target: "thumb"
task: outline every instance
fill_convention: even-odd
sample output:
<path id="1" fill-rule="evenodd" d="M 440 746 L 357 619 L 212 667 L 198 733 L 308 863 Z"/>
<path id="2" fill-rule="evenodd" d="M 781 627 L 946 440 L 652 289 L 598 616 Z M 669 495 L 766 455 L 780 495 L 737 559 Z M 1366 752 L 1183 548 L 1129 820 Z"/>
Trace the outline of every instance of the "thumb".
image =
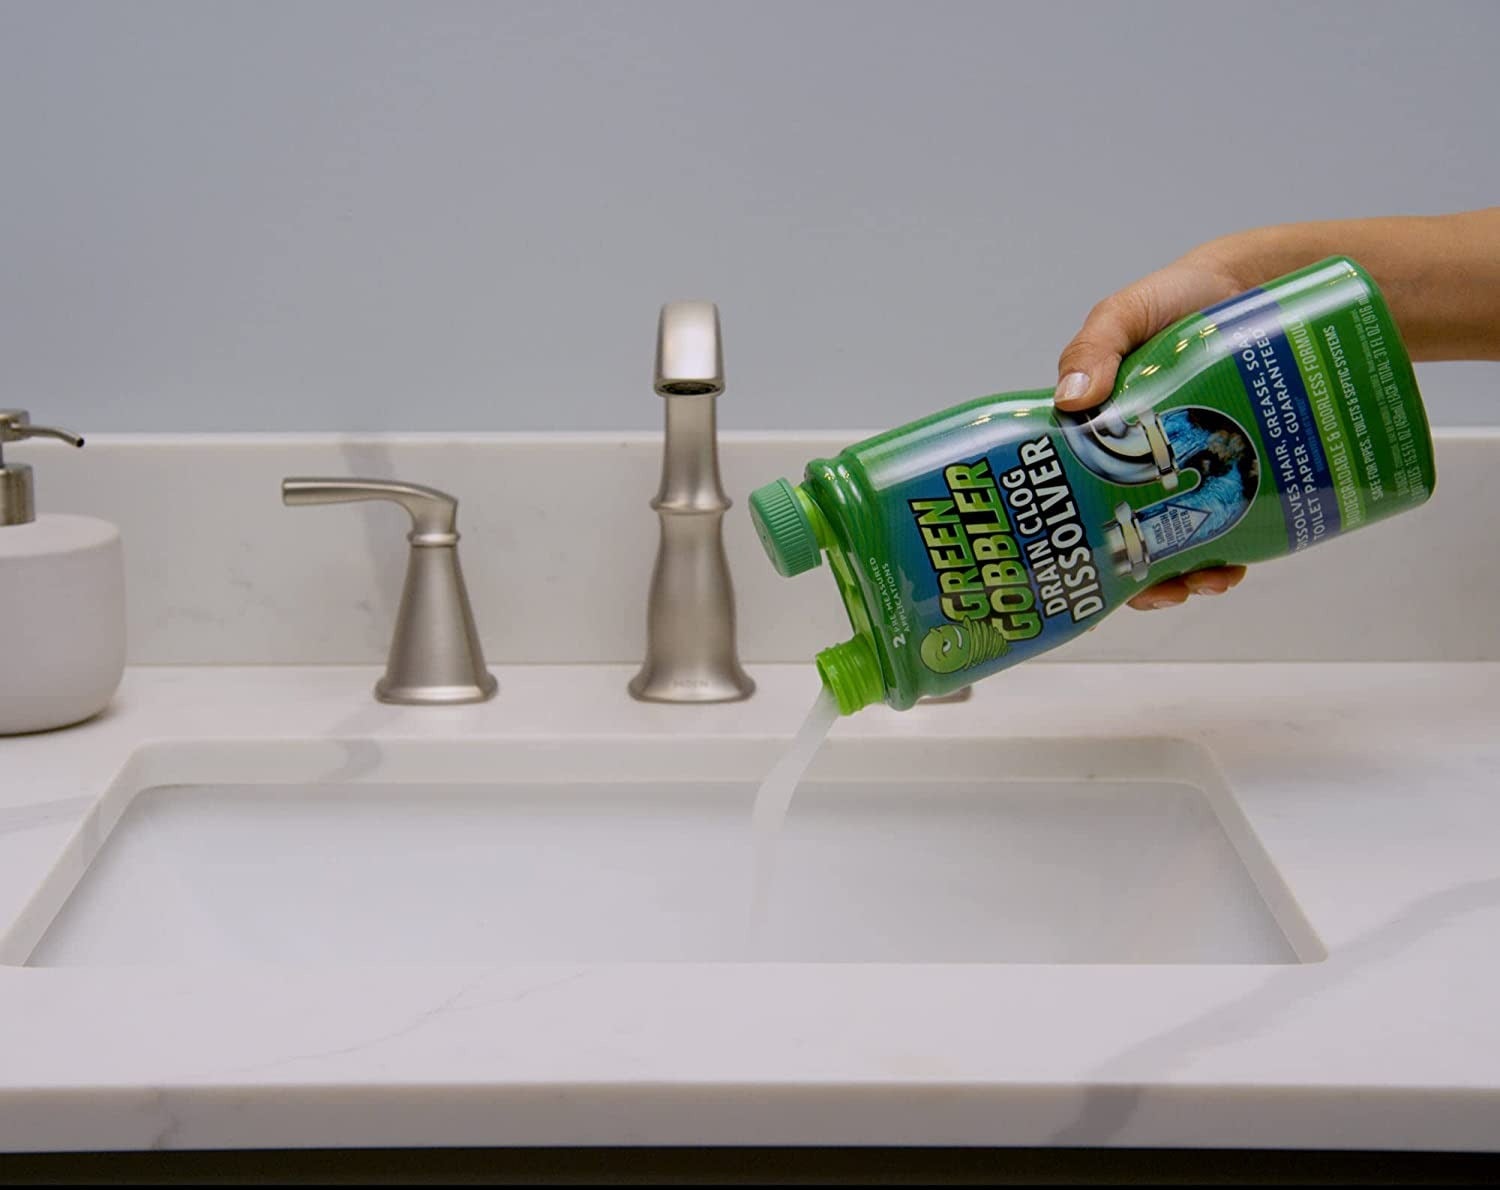
<path id="1" fill-rule="evenodd" d="M 1122 357 L 1157 330 L 1153 301 L 1148 287 L 1138 282 L 1106 298 L 1091 310 L 1082 327 L 1061 353 L 1058 365 L 1059 379 L 1054 398 L 1057 408 L 1067 411 L 1087 410 L 1103 402 L 1112 392 Z"/>

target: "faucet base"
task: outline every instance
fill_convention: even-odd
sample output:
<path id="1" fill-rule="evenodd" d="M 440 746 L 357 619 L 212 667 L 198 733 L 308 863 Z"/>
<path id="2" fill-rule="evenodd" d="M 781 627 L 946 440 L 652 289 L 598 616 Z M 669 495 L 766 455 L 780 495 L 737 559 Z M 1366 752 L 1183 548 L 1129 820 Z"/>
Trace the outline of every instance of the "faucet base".
<path id="1" fill-rule="evenodd" d="M 477 683 L 446 686 L 414 685 L 396 684 L 383 677 L 374 688 L 375 698 L 382 703 L 397 705 L 454 705 L 484 702 L 492 698 L 498 690 L 498 681 L 486 672 Z"/>
<path id="2" fill-rule="evenodd" d="M 755 689 L 755 682 L 737 666 L 732 672 L 720 674 L 676 675 L 657 672 L 644 668 L 629 682 L 628 689 L 631 696 L 640 701 L 667 703 L 716 703 L 740 701 L 750 698 Z"/>

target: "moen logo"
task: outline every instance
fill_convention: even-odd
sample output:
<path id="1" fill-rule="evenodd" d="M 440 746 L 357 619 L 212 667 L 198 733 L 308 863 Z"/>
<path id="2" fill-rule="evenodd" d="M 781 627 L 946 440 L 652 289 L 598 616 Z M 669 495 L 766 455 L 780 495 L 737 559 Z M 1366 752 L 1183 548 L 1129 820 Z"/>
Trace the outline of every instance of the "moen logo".
<path id="1" fill-rule="evenodd" d="M 1041 631 L 1042 619 L 1035 609 L 1035 597 L 1018 542 L 1007 517 L 1006 506 L 985 458 L 976 461 L 950 465 L 943 471 L 948 497 L 907 501 L 923 539 L 929 560 L 937 578 L 941 611 L 946 619 L 960 624 L 987 621 L 1005 643 L 1035 638 Z"/>

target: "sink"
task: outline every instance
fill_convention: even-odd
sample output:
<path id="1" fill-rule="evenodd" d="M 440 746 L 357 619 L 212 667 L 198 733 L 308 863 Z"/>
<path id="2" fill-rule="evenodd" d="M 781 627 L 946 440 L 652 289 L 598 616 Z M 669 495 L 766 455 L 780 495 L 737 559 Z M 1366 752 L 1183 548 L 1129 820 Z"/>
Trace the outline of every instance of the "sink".
<path id="1" fill-rule="evenodd" d="M 776 739 L 654 738 L 160 742 L 136 752 L 0 945 L 0 963 L 38 967 L 120 965 L 780 962 L 795 963 L 1290 963 L 1320 959 L 1323 951 L 1204 748 L 1180 740 L 837 739 L 820 751 L 777 841 L 765 913 L 752 923 L 750 810 L 756 783 L 784 746 Z"/>

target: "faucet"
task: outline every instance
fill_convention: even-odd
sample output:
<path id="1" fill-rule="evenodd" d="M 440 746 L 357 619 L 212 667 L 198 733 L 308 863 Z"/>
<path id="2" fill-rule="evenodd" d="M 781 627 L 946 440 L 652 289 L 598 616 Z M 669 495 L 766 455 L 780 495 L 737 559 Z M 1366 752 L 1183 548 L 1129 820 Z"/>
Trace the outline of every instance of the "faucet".
<path id="1" fill-rule="evenodd" d="M 738 701 L 749 697 L 755 688 L 736 656 L 734 594 L 722 540 L 722 517 L 731 505 L 721 486 L 716 441 L 716 398 L 725 388 L 718 306 L 708 301 L 678 301 L 662 306 L 659 319 L 654 388 L 665 401 L 665 435 L 660 487 L 651 505 L 659 516 L 660 538 L 648 601 L 646 657 L 628 692 L 638 700 L 682 703 Z"/>
<path id="2" fill-rule="evenodd" d="M 454 704 L 486 701 L 496 693 L 497 681 L 487 670 L 457 554 L 457 499 L 443 492 L 416 484 L 357 478 L 294 477 L 282 480 L 282 500 L 288 507 L 386 499 L 401 504 L 412 518 L 408 565 L 385 674 L 374 687 L 377 700 L 396 704 Z"/>

